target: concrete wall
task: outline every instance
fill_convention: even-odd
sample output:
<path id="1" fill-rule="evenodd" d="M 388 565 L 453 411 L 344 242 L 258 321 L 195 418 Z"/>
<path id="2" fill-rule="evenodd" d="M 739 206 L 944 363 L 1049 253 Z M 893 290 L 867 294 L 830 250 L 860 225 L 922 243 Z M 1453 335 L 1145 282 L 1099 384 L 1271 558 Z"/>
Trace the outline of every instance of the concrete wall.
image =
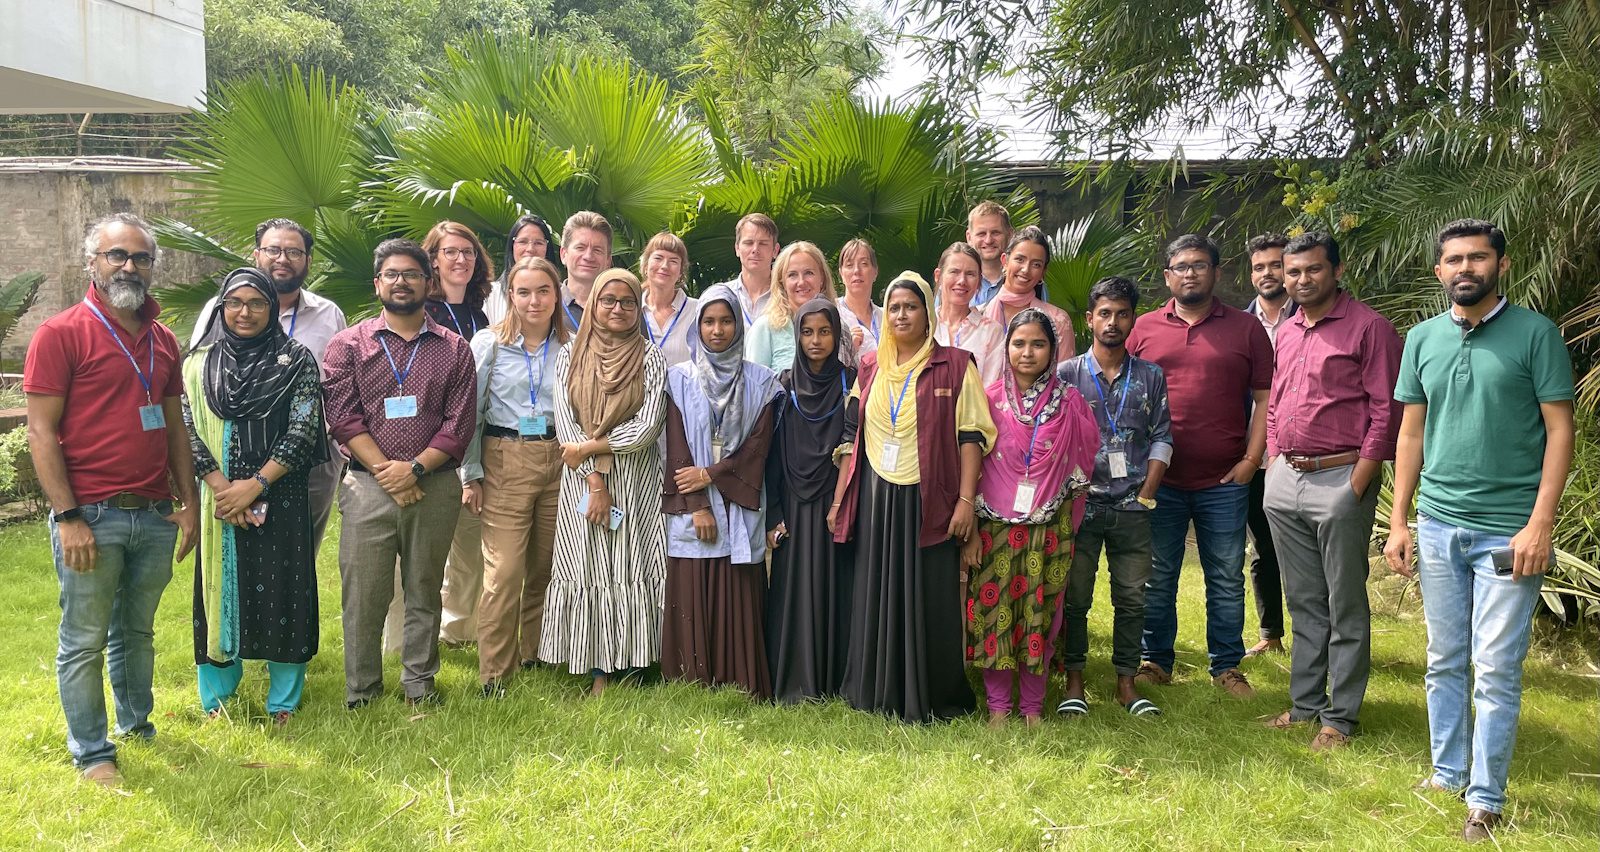
<path id="1" fill-rule="evenodd" d="M 82 243 L 88 224 L 108 212 L 129 211 L 144 216 L 171 215 L 182 174 L 175 166 L 142 166 L 144 171 L 107 171 L 102 165 L 81 164 L 77 169 L 59 161 L 30 166 L 0 160 L 0 282 L 27 271 L 41 271 L 47 275 L 36 304 L 6 339 L 0 352 L 8 371 L 17 369 L 33 331 L 42 321 L 81 299 L 88 285 Z M 154 284 L 193 282 L 215 271 L 194 255 L 160 250 L 154 273 Z"/>
<path id="2" fill-rule="evenodd" d="M 177 112 L 202 105 L 206 84 L 203 0 L 0 0 L 0 95 L 0 113 Z"/>

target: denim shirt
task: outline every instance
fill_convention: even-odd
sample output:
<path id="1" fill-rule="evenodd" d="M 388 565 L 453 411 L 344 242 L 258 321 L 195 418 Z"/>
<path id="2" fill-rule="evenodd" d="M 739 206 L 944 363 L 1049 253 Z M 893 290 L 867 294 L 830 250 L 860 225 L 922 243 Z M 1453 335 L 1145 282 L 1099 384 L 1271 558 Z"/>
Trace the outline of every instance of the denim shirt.
<path id="1" fill-rule="evenodd" d="M 1170 414 L 1164 372 L 1154 363 L 1126 353 L 1121 372 L 1114 380 L 1106 377 L 1091 350 L 1064 362 L 1057 368 L 1060 379 L 1078 389 L 1093 411 L 1101 437 L 1087 499 L 1092 505 L 1120 509 L 1143 510 L 1136 498 L 1146 479 L 1147 463 L 1151 459 L 1170 463 L 1173 451 Z M 1110 475 L 1109 454 L 1113 448 L 1121 449 L 1126 459 L 1126 476 L 1114 478 Z"/>

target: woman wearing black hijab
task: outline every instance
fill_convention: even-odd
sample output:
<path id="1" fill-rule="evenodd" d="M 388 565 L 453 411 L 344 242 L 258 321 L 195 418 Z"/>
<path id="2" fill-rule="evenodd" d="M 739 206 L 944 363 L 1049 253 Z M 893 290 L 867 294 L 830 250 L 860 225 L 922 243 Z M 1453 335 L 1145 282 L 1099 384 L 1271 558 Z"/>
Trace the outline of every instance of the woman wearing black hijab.
<path id="1" fill-rule="evenodd" d="M 794 319 L 796 349 L 793 366 L 779 376 L 786 398 L 782 403 L 782 414 L 768 462 L 768 534 L 773 556 L 767 610 L 766 646 L 774 697 L 785 704 L 836 695 L 843 677 L 854 563 L 843 545 L 836 545 L 827 523 L 829 501 L 835 490 L 838 470 L 832 458 L 844 431 L 846 399 L 856 373 L 839 359 L 843 335 L 839 310 L 830 300 L 815 297 L 804 305 Z"/>
<path id="2" fill-rule="evenodd" d="M 267 711 L 282 726 L 299 705 L 306 665 L 318 649 L 316 554 L 306 473 L 329 457 L 323 422 L 320 371 L 310 351 L 287 335 L 279 324 L 276 295 L 271 282 L 256 269 L 240 268 L 226 275 L 219 298 L 220 307 L 184 364 L 185 394 L 183 409 L 201 487 L 201 543 L 196 552 L 193 615 L 197 675 L 202 708 L 213 716 L 221 715 L 221 704 L 236 693 L 245 659 L 266 659 L 270 678 Z"/>

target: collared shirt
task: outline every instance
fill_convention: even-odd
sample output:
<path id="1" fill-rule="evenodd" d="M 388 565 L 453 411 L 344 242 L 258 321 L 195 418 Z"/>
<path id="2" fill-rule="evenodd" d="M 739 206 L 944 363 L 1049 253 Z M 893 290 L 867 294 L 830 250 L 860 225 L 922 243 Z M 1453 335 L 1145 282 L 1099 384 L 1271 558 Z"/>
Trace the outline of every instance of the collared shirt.
<path id="1" fill-rule="evenodd" d="M 1004 280 L 1004 273 L 992 281 L 983 275 L 980 270 L 980 286 L 970 303 L 971 308 L 979 308 L 988 304 L 999 292 Z"/>
<path id="2" fill-rule="evenodd" d="M 560 290 L 560 301 L 563 314 L 568 323 L 569 331 L 575 332 L 581 322 L 585 307 L 583 302 L 578 301 L 573 293 L 568 279 L 562 283 Z"/>
<path id="3" fill-rule="evenodd" d="M 436 448 L 458 461 L 463 458 L 475 429 L 476 367 L 468 342 L 426 317 L 418 335 L 409 342 L 388 327 L 382 315 L 362 321 L 335 336 L 328 346 L 324 363 L 325 413 L 334 439 L 347 447 L 349 440 L 363 433 L 369 433 L 388 459 L 413 459 L 428 448 Z M 415 396 L 416 415 L 388 420 L 385 399 L 398 396 Z M 408 360 L 412 364 L 402 389 L 396 379 L 396 371 L 405 371 Z"/>
<path id="4" fill-rule="evenodd" d="M 1574 400 L 1574 382 L 1570 356 L 1558 328 L 1548 317 L 1514 304 L 1504 304 L 1471 329 L 1463 331 L 1452 309 L 1414 326 L 1407 335 L 1394 397 L 1402 403 L 1426 405 L 1417 510 L 1454 526 L 1501 535 L 1514 535 L 1527 524 L 1537 498 L 1547 440 L 1541 404 Z"/>
<path id="5" fill-rule="evenodd" d="M 1477 328 L 1490 322 L 1500 316 L 1510 303 L 1508 298 L 1502 295 L 1496 305 L 1475 326 L 1471 324 L 1459 313 L 1458 306 L 1452 304 L 1448 312 L 1452 322 L 1462 330 L 1462 336 L 1466 337 Z"/>
<path id="6" fill-rule="evenodd" d="M 864 320 L 856 315 L 847 305 L 841 297 L 835 301 L 840 314 L 842 329 L 848 337 L 853 337 L 854 328 L 862 328 L 863 338 L 858 350 L 863 352 L 876 351 L 883 320 L 883 308 L 875 304 L 871 306 L 870 316 Z"/>
<path id="7" fill-rule="evenodd" d="M 1270 340 L 1275 344 L 1278 330 L 1299 311 L 1299 305 L 1290 298 L 1285 298 L 1275 322 L 1268 319 L 1261 307 L 1261 300 L 1258 295 L 1246 306 L 1245 311 L 1258 319 L 1267 333 Z"/>
<path id="8" fill-rule="evenodd" d="M 993 319 L 980 310 L 970 309 L 965 319 L 954 327 L 940 320 L 935 330 L 935 340 L 942 345 L 958 347 L 972 353 L 978 368 L 982 385 L 986 388 L 999 378 L 1004 359 L 1004 329 Z"/>
<path id="9" fill-rule="evenodd" d="M 1091 350 L 1068 360 L 1058 367 L 1058 378 L 1078 389 L 1094 413 L 1101 437 L 1087 499 L 1095 505 L 1121 509 L 1144 510 L 1136 499 L 1147 478 L 1148 460 L 1170 463 L 1173 455 L 1170 413 L 1164 372 L 1155 363 L 1127 354 L 1117 376 L 1107 376 Z M 1111 477 L 1110 452 L 1121 451 L 1125 456 L 1126 476 Z"/>
<path id="10" fill-rule="evenodd" d="M 753 324 L 758 317 L 764 317 L 773 292 L 776 288 L 771 286 L 760 296 L 752 300 L 749 295 L 741 275 L 722 283 L 733 291 L 740 300 L 747 328 Z"/>
<path id="11" fill-rule="evenodd" d="M 1193 326 L 1177 314 L 1175 299 L 1139 317 L 1126 345 L 1129 351 L 1162 367 L 1166 377 L 1170 403 L 1174 456 L 1162 483 L 1183 490 L 1199 490 L 1215 486 L 1243 457 L 1248 446 L 1252 392 L 1270 390 L 1274 362 L 1271 342 L 1257 319 L 1216 299 L 1210 313 Z"/>
<path id="12" fill-rule="evenodd" d="M 1316 456 L 1359 450 L 1361 458 L 1381 461 L 1394 459 L 1402 405 L 1394 401 L 1393 392 L 1403 345 L 1392 323 L 1342 289 L 1327 314 L 1311 325 L 1302 311 L 1281 328 L 1276 347 L 1276 368 L 1269 402 L 1267 454 L 1271 457 L 1281 453 Z"/>
<path id="13" fill-rule="evenodd" d="M 23 392 L 64 398 L 58 432 L 68 483 L 78 505 L 89 505 L 125 491 L 153 499 L 169 499 L 167 430 L 143 430 L 139 409 L 183 394 L 179 345 L 173 333 L 155 320 L 161 308 L 149 297 L 138 313 L 144 324 L 136 334 L 129 335 L 91 285 L 85 299 L 43 322 L 35 332 L 25 358 Z M 129 359 L 130 353 L 151 385 L 148 395 Z M 89 302 L 102 312 L 114 331 L 109 331 L 88 307 Z"/>
<path id="14" fill-rule="evenodd" d="M 678 288 L 672 302 L 672 312 L 665 324 L 659 325 L 655 322 L 647 291 L 643 308 L 647 334 L 652 342 L 661 350 L 669 368 L 674 365 L 692 360 L 698 347 L 699 336 L 697 330 L 698 300 L 689 297 L 684 289 Z"/>
<path id="15" fill-rule="evenodd" d="M 285 332 L 311 352 L 320 365 L 329 341 L 339 332 L 347 327 L 346 317 L 338 305 L 331 300 L 316 293 L 302 288 L 297 303 L 286 309 L 280 306 L 279 315 L 280 323 Z M 214 297 L 207 301 L 197 318 L 191 338 L 190 347 L 197 346 L 217 307 L 218 298 Z"/>
<path id="16" fill-rule="evenodd" d="M 484 473 L 481 461 L 481 446 L 484 424 L 517 430 L 522 416 L 544 416 L 553 431 L 556 390 L 554 362 L 563 345 L 552 332 L 548 337 L 548 349 L 541 343 L 530 351 L 524 348 L 524 337 L 519 332 L 512 344 L 500 344 L 493 329 L 484 329 L 474 336 L 470 343 L 476 369 L 476 424 L 471 441 L 463 457 L 460 474 L 464 483 L 483 478 Z M 536 397 L 529 390 L 534 384 L 539 388 Z"/>

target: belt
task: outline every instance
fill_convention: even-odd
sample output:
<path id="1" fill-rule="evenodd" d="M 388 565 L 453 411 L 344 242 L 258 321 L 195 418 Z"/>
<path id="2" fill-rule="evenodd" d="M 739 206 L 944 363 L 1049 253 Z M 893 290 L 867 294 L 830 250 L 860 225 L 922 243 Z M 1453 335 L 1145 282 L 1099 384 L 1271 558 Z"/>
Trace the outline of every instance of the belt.
<path id="1" fill-rule="evenodd" d="M 371 471 L 366 468 L 360 461 L 353 457 L 348 460 L 349 469 L 354 472 L 358 472 L 371 474 Z M 453 469 L 458 465 L 452 458 L 439 468 L 431 472 L 436 473 Z"/>
<path id="2" fill-rule="evenodd" d="M 155 499 L 127 492 L 122 492 L 107 498 L 100 502 L 109 507 L 124 510 L 141 510 L 150 508 L 158 503 L 166 501 L 168 498 Z"/>
<path id="3" fill-rule="evenodd" d="M 1283 457 L 1287 464 L 1296 470 L 1303 472 L 1313 472 L 1355 464 L 1360 458 L 1358 450 L 1350 450 L 1337 453 L 1319 456 L 1310 456 L 1285 453 Z"/>
<path id="4" fill-rule="evenodd" d="M 555 435 L 552 429 L 549 434 L 524 436 L 518 430 L 485 423 L 483 430 L 485 436 L 509 440 L 532 442 L 555 440 Z"/>

